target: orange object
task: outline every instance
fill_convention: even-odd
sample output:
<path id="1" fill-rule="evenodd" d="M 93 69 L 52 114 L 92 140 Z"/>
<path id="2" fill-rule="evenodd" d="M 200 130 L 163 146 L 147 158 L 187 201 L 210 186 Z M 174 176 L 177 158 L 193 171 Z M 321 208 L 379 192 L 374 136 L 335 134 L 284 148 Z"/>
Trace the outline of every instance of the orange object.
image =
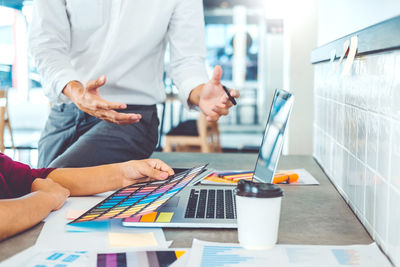
<path id="1" fill-rule="evenodd" d="M 299 177 L 300 176 L 296 173 L 288 171 L 284 171 L 284 172 L 275 173 L 274 177 L 273 184 L 284 183 L 290 183 L 297 182 Z"/>
<path id="2" fill-rule="evenodd" d="M 157 212 L 153 212 L 142 216 L 140 220 L 140 222 L 154 222 L 156 218 L 157 214 Z"/>
<path id="3" fill-rule="evenodd" d="M 177 258 L 178 259 L 187 252 L 185 251 L 175 251 L 175 254 Z"/>

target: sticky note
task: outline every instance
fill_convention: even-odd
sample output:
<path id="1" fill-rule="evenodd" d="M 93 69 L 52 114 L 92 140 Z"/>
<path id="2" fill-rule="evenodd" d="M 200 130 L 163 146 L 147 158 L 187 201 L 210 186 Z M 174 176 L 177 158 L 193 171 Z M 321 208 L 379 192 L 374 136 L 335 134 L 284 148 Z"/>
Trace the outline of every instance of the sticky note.
<path id="1" fill-rule="evenodd" d="M 64 229 L 68 232 L 104 232 L 109 231 L 109 221 L 87 221 L 89 222 L 84 222 L 72 224 L 67 224 Z"/>
<path id="2" fill-rule="evenodd" d="M 66 219 L 69 220 L 73 220 L 77 218 L 86 212 L 84 211 L 86 210 L 68 210 L 66 214 Z"/>
<path id="3" fill-rule="evenodd" d="M 358 38 L 357 36 L 353 36 L 351 39 L 351 43 L 350 48 L 345 64 L 343 68 L 342 75 L 346 75 L 350 74 L 351 69 L 353 62 L 354 61 L 358 46 Z"/>
<path id="4" fill-rule="evenodd" d="M 185 251 L 175 251 L 176 258 L 178 259 L 187 252 Z"/>
<path id="5" fill-rule="evenodd" d="M 169 223 L 171 220 L 174 214 L 173 212 L 161 212 L 158 217 L 156 221 L 156 222 L 163 223 Z"/>
<path id="6" fill-rule="evenodd" d="M 142 216 L 140 220 L 140 222 L 154 222 L 157 215 L 157 212 L 153 212 Z"/>
<path id="7" fill-rule="evenodd" d="M 341 57 L 340 57 L 338 62 L 337 63 L 336 67 L 334 71 L 334 75 L 339 69 L 343 59 L 347 52 L 349 48 L 350 42 L 349 40 L 346 40 L 343 45 L 343 49 Z"/>
<path id="8" fill-rule="evenodd" d="M 109 243 L 111 247 L 151 247 L 159 245 L 157 241 L 154 236 L 153 232 L 143 233 L 111 233 L 110 231 L 109 236 Z"/>

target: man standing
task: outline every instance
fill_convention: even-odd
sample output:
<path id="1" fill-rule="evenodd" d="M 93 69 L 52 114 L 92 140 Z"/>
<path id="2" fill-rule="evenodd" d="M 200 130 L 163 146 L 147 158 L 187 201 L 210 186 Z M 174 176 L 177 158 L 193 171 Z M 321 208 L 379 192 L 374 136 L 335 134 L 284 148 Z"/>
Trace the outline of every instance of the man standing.
<path id="1" fill-rule="evenodd" d="M 165 100 L 165 91 L 163 83 L 163 67 L 165 49 L 168 42 L 171 56 L 171 76 L 178 89 L 181 101 L 186 107 L 199 106 L 209 121 L 215 121 L 222 115 L 226 115 L 232 105 L 219 82 L 223 71 L 218 65 L 214 70 L 213 76 L 210 81 L 206 75 L 204 60 L 206 51 L 205 47 L 204 22 L 202 0 L 57 0 L 35 0 L 33 18 L 30 34 L 30 49 L 42 78 L 42 83 L 46 94 L 54 104 L 39 143 L 39 167 L 76 167 L 91 166 L 149 157 L 153 151 L 158 139 L 158 119 L 155 105 Z M 232 97 L 239 97 L 239 92 L 231 90 Z"/>

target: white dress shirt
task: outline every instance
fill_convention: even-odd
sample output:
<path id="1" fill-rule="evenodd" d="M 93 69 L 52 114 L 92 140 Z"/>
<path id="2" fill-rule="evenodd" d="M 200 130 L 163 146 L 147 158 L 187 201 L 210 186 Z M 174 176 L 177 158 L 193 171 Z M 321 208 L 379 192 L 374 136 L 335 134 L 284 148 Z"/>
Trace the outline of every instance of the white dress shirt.
<path id="1" fill-rule="evenodd" d="M 61 91 L 69 81 L 77 80 L 83 83 L 97 78 L 104 74 L 107 78 L 106 85 L 99 89 L 101 95 L 105 100 L 134 104 L 150 105 L 161 102 L 165 99 L 165 91 L 163 82 L 164 56 L 167 43 L 169 43 L 171 56 L 170 72 L 175 85 L 177 86 L 182 103 L 186 105 L 191 90 L 197 86 L 208 81 L 204 60 L 206 51 L 205 46 L 204 20 L 202 0 L 34 0 L 33 19 L 30 31 L 30 52 L 34 59 L 42 79 L 42 84 L 46 95 L 55 103 L 71 103 Z"/>

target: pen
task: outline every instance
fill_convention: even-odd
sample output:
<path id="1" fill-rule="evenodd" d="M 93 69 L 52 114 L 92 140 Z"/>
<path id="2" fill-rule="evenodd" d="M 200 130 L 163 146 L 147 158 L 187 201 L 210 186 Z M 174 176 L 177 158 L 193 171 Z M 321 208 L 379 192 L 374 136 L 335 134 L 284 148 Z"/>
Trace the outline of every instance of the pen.
<path id="1" fill-rule="evenodd" d="M 222 86 L 224 90 L 228 96 L 230 101 L 231 101 L 233 105 L 237 105 L 237 104 L 236 100 L 232 97 L 228 89 L 223 85 Z"/>
<path id="2" fill-rule="evenodd" d="M 224 172 L 218 173 L 218 175 L 219 177 L 233 175 L 248 174 L 253 174 L 253 172 L 251 171 L 238 171 L 234 172 Z"/>
<path id="3" fill-rule="evenodd" d="M 231 175 L 227 175 L 223 176 L 219 175 L 220 178 L 228 179 L 229 180 L 233 180 L 239 178 L 253 177 L 253 173 L 247 173 L 249 174 L 245 174 Z"/>

